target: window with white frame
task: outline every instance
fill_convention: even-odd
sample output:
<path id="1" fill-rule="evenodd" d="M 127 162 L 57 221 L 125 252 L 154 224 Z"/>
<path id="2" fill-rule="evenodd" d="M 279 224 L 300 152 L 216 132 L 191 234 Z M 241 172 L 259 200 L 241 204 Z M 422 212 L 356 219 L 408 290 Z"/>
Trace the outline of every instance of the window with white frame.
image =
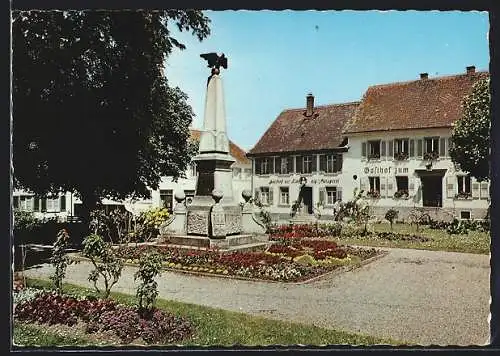
<path id="1" fill-rule="evenodd" d="M 287 187 L 280 187 L 280 204 L 283 205 L 289 205 L 289 188 Z"/>
<path id="2" fill-rule="evenodd" d="M 434 159 L 439 157 L 439 137 L 426 137 L 428 138 L 424 138 L 424 159 Z"/>
<path id="3" fill-rule="evenodd" d="M 398 160 L 403 160 L 408 158 L 409 154 L 409 139 L 395 139 L 394 142 L 394 158 Z"/>
<path id="4" fill-rule="evenodd" d="M 28 196 L 24 195 L 19 197 L 19 209 L 23 211 L 33 211 L 34 200 L 33 196 Z"/>
<path id="5" fill-rule="evenodd" d="M 334 205 L 337 199 L 337 188 L 335 187 L 326 187 L 326 204 L 328 205 Z"/>
<path id="6" fill-rule="evenodd" d="M 269 174 L 269 159 L 267 158 L 263 158 L 261 161 L 261 168 L 260 173 L 263 174 Z"/>
<path id="7" fill-rule="evenodd" d="M 470 175 L 464 175 L 462 176 L 457 176 L 457 186 L 458 190 L 457 192 L 459 196 L 462 196 L 467 197 L 471 195 L 471 179 Z"/>
<path id="8" fill-rule="evenodd" d="M 368 141 L 368 159 L 378 159 L 380 158 L 381 150 L 381 141 L 379 140 L 371 140 L 373 141 Z"/>
<path id="9" fill-rule="evenodd" d="M 261 187 L 260 190 L 260 200 L 261 204 L 265 205 L 269 205 L 269 200 L 270 202 L 269 195 L 269 187 Z"/>
<path id="10" fill-rule="evenodd" d="M 369 179 L 370 193 L 375 194 L 380 194 L 380 177 L 376 176 L 377 177 L 369 177 Z"/>
<path id="11" fill-rule="evenodd" d="M 326 172 L 329 173 L 334 173 L 336 170 L 336 164 L 337 156 L 333 154 L 329 154 L 331 155 L 326 155 Z"/>
<path id="12" fill-rule="evenodd" d="M 46 208 L 47 212 L 58 212 L 59 210 L 59 198 L 57 197 L 53 197 L 51 198 L 47 198 L 46 203 Z"/>
<path id="13" fill-rule="evenodd" d="M 312 171 L 312 162 L 313 156 L 309 155 L 303 157 L 303 173 L 311 173 Z"/>

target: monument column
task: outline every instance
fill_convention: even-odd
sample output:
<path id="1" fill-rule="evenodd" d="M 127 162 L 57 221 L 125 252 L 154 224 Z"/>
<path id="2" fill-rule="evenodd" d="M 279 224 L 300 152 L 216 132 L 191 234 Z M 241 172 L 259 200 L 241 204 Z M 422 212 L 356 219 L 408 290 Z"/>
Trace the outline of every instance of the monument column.
<path id="1" fill-rule="evenodd" d="M 227 136 L 224 97 L 222 81 L 220 74 L 220 67 L 227 68 L 227 59 L 223 53 L 220 57 L 215 53 L 201 54 L 201 57 L 208 61 L 208 67 L 211 68 L 211 74 L 208 78 L 203 126 L 201 133 L 199 145 L 199 153 L 194 159 L 197 166 L 198 177 L 195 195 L 192 203 L 204 205 L 213 202 L 211 194 L 214 189 L 222 192 L 223 197 L 221 203 L 223 205 L 233 205 L 234 202 L 232 180 L 232 171 L 231 167 L 235 160 L 229 153 L 229 141 Z"/>

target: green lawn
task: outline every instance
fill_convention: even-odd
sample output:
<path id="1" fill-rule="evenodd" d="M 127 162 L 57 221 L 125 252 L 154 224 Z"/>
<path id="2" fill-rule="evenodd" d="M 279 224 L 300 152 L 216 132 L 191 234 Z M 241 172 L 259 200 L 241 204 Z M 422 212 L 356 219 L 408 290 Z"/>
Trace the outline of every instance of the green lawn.
<path id="1" fill-rule="evenodd" d="M 418 232 L 415 225 L 411 226 L 408 224 L 393 224 L 393 231 L 399 233 L 415 234 L 428 237 L 432 240 L 426 242 L 408 241 L 393 240 L 393 241 L 378 239 L 360 237 L 356 238 L 347 238 L 337 239 L 340 243 L 366 246 L 383 247 L 409 248 L 420 249 L 449 251 L 452 252 L 463 252 L 481 254 L 489 254 L 490 250 L 490 234 L 485 232 L 471 231 L 465 235 L 450 235 L 444 230 L 437 230 L 424 227 L 420 227 Z M 391 231 L 389 224 L 382 223 L 380 224 L 373 224 L 373 229 L 377 232 L 382 232 Z"/>
<path id="2" fill-rule="evenodd" d="M 296 323 L 278 321 L 225 310 L 160 299 L 157 303 L 157 307 L 189 319 L 196 329 L 195 335 L 181 344 L 185 346 L 202 345 L 215 345 L 228 346 L 237 344 L 244 345 L 291 345 L 302 344 L 319 345 L 334 344 L 367 345 L 381 344 L 402 345 L 406 343 L 387 339 L 382 339 L 369 336 L 328 329 Z M 27 346 L 32 345 L 48 346 L 61 345 L 85 345 L 88 341 L 77 338 L 68 340 L 55 335 L 50 335 L 45 331 L 34 326 L 28 326 L 16 323 L 14 329 L 14 342 Z M 84 294 L 93 294 L 93 291 L 77 286 L 65 283 L 64 288 L 65 292 Z M 112 298 L 126 304 L 135 304 L 135 296 L 118 293 L 112 293 Z M 35 279 L 28 279 L 28 285 L 35 287 L 51 287 L 50 281 Z"/>

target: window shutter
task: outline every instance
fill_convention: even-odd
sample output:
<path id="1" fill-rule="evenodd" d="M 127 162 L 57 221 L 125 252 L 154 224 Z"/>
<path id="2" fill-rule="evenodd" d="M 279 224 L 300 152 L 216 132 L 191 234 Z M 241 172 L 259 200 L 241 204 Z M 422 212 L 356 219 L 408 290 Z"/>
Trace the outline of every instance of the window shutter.
<path id="1" fill-rule="evenodd" d="M 446 153 L 446 138 L 440 138 L 439 149 L 439 153 L 440 157 L 445 157 Z"/>
<path id="2" fill-rule="evenodd" d="M 411 157 L 415 157 L 415 139 L 414 141 L 413 139 L 409 141 L 409 156 Z"/>
<path id="3" fill-rule="evenodd" d="M 481 182 L 480 185 L 480 199 L 487 199 L 491 196 L 489 194 L 489 190 L 488 183 L 487 182 Z"/>
<path id="4" fill-rule="evenodd" d="M 302 173 L 303 162 L 302 157 L 303 156 L 296 156 L 296 166 L 295 164 L 296 169 L 295 172 L 298 173 Z"/>
<path id="5" fill-rule="evenodd" d="M 287 156 L 287 173 L 293 173 L 294 171 L 294 163 L 293 156 L 289 156 L 288 158 Z"/>
<path id="6" fill-rule="evenodd" d="M 336 157 L 336 170 L 334 171 L 338 172 L 342 171 L 343 161 L 343 155 L 341 154 L 337 154 Z"/>
<path id="7" fill-rule="evenodd" d="M 255 174 L 261 174 L 261 164 L 262 160 L 260 159 L 255 159 Z"/>
<path id="8" fill-rule="evenodd" d="M 367 155 L 367 142 L 362 142 L 362 158 L 366 159 Z"/>
<path id="9" fill-rule="evenodd" d="M 325 188 L 320 188 L 319 193 L 319 198 L 320 204 L 326 205 L 326 192 Z"/>
<path id="10" fill-rule="evenodd" d="M 273 157 L 269 157 L 268 162 L 268 173 L 270 174 L 274 174 L 275 172 L 275 158 Z"/>
<path id="11" fill-rule="evenodd" d="M 36 197 L 34 197 L 34 211 L 39 212 L 40 210 L 40 199 Z"/>
<path id="12" fill-rule="evenodd" d="M 369 177 L 360 177 L 360 190 L 367 191 L 369 189 L 368 178 Z"/>
<path id="13" fill-rule="evenodd" d="M 446 179 L 447 184 L 446 188 L 447 194 L 447 198 L 454 198 L 455 194 L 457 190 L 455 186 L 455 182 L 457 178 L 454 176 L 448 176 Z"/>
<path id="14" fill-rule="evenodd" d="M 64 195 L 63 194 L 60 198 L 60 210 L 61 212 L 65 212 L 66 210 L 66 196 Z"/>
<path id="15" fill-rule="evenodd" d="M 340 202 L 341 200 L 342 202 L 342 188 L 339 186 L 337 186 L 336 191 L 336 200 Z"/>
<path id="16" fill-rule="evenodd" d="M 417 157 L 422 157 L 423 155 L 423 140 L 419 140 L 421 139 L 417 140 Z"/>
<path id="17" fill-rule="evenodd" d="M 481 198 L 480 197 L 480 185 L 475 179 L 471 178 L 472 192 L 472 198 L 477 199 Z"/>
<path id="18" fill-rule="evenodd" d="M 387 178 L 387 196 L 388 198 L 392 198 L 394 194 L 395 186 L 395 181 L 394 177 L 391 176 Z"/>
<path id="19" fill-rule="evenodd" d="M 387 155 L 389 159 L 393 159 L 394 153 L 393 155 L 394 142 L 393 140 L 389 140 L 388 142 L 387 140 L 388 149 L 388 153 Z"/>
<path id="20" fill-rule="evenodd" d="M 452 144 L 452 139 L 450 136 L 447 141 L 447 145 L 446 156 L 450 157 L 448 156 L 450 156 L 449 152 L 451 147 L 452 147 L 453 143 Z"/>
<path id="21" fill-rule="evenodd" d="M 386 192 L 387 182 L 387 178 L 385 177 L 381 177 L 380 180 L 380 196 L 381 198 L 385 198 L 386 196 L 387 190 Z"/>
<path id="22" fill-rule="evenodd" d="M 260 201 L 260 190 L 259 188 L 255 188 L 254 193 L 254 200 Z"/>
<path id="23" fill-rule="evenodd" d="M 385 159 L 386 153 L 386 141 L 381 141 L 381 158 L 384 157 Z"/>
<path id="24" fill-rule="evenodd" d="M 46 198 L 42 198 L 41 201 L 41 210 L 42 212 L 46 212 L 47 210 L 47 200 Z"/>
<path id="25" fill-rule="evenodd" d="M 311 155 L 312 162 L 311 167 L 312 165 L 311 169 L 311 173 L 317 171 L 317 160 L 318 156 L 316 155 Z"/>
<path id="26" fill-rule="evenodd" d="M 269 198 L 268 205 L 273 205 L 273 189 L 271 186 L 269 189 Z"/>
<path id="27" fill-rule="evenodd" d="M 19 207 L 19 196 L 14 196 L 13 199 L 13 207 L 14 209 L 18 209 Z"/>
<path id="28" fill-rule="evenodd" d="M 320 166 L 319 170 L 323 172 L 326 172 L 326 159 L 327 155 L 323 154 L 321 155 L 320 156 Z"/>
<path id="29" fill-rule="evenodd" d="M 409 196 L 414 196 L 416 192 L 416 183 L 414 178 L 413 177 L 409 177 Z"/>

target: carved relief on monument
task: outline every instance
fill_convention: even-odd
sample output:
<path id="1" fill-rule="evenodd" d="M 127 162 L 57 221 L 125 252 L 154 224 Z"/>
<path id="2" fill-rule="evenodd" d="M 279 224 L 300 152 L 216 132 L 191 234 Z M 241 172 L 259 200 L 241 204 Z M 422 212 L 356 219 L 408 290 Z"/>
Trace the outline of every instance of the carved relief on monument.
<path id="1" fill-rule="evenodd" d="M 228 152 L 228 141 L 226 137 L 226 133 L 225 132 L 221 132 L 218 134 L 217 141 L 217 145 L 216 150 L 219 151 Z"/>
<path id="2" fill-rule="evenodd" d="M 226 212 L 226 220 L 225 218 L 226 226 L 226 234 L 234 234 L 241 233 L 242 229 L 242 217 L 241 213 L 235 212 Z"/>
<path id="3" fill-rule="evenodd" d="M 188 211 L 187 216 L 187 233 L 189 234 L 208 235 L 209 211 L 196 210 L 198 211 Z"/>

